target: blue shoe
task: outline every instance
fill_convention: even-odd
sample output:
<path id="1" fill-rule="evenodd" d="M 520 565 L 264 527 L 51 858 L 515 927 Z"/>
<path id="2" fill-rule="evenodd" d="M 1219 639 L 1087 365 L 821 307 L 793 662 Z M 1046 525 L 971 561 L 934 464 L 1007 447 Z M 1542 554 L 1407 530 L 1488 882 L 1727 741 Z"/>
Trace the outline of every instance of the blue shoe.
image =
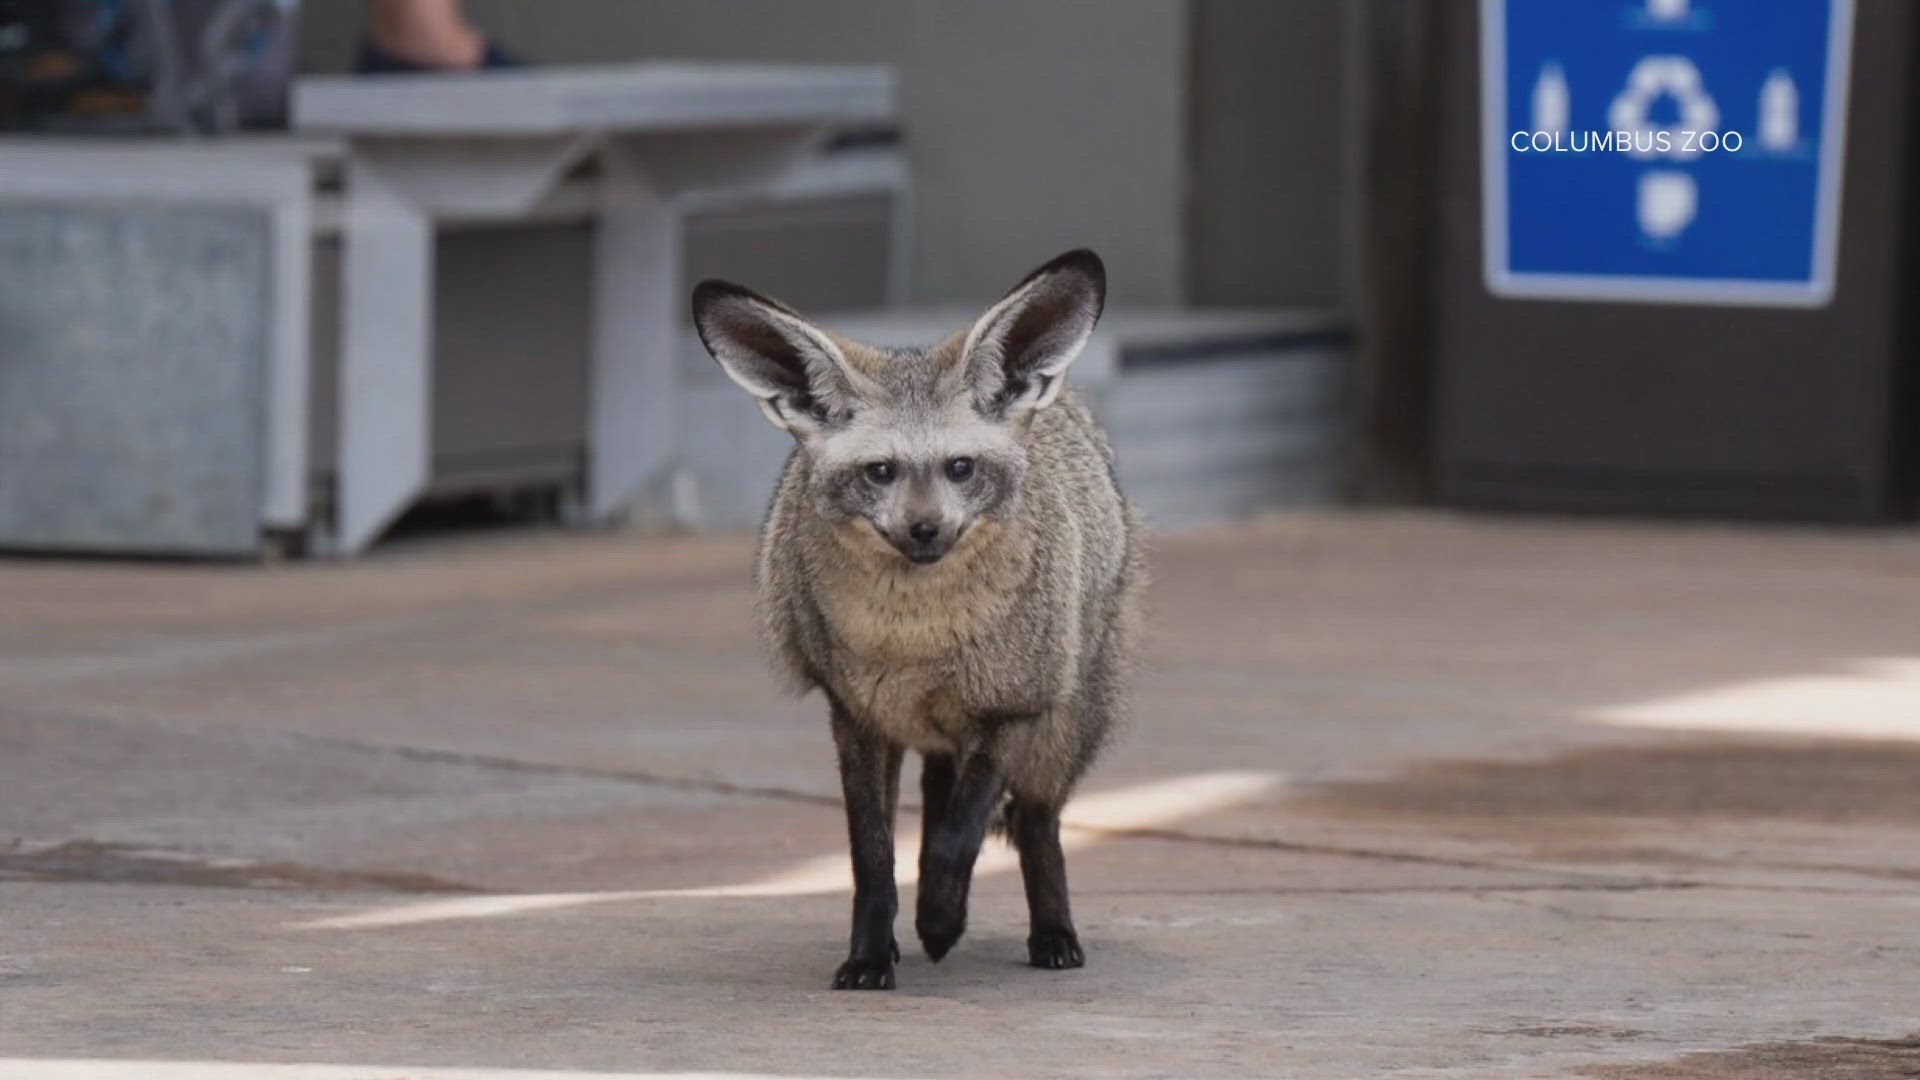
<path id="1" fill-rule="evenodd" d="M 528 66 L 529 62 L 519 55 L 511 51 L 492 39 L 486 39 L 481 67 L 488 69 L 514 68 Z"/>

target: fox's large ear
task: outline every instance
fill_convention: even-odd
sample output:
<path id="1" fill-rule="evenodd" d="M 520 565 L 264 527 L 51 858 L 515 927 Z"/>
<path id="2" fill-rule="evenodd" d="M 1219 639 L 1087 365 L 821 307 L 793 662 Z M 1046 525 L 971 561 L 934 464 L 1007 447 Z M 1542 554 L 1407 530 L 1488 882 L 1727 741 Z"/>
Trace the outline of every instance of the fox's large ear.
<path id="1" fill-rule="evenodd" d="M 801 434 L 827 424 L 847 413 L 868 381 L 849 365 L 843 351 L 829 336 L 783 304 L 727 281 L 705 280 L 692 293 L 692 318 L 703 344 L 732 380 L 752 394 L 769 420 L 781 429 Z"/>
<path id="2" fill-rule="evenodd" d="M 975 323 L 964 339 L 962 355 L 977 405 L 988 415 L 1006 416 L 1050 405 L 1063 387 L 1065 370 L 1086 344 L 1103 309 L 1106 288 L 1104 264 L 1092 250 L 1078 249 L 1059 256 L 1031 273 Z"/>

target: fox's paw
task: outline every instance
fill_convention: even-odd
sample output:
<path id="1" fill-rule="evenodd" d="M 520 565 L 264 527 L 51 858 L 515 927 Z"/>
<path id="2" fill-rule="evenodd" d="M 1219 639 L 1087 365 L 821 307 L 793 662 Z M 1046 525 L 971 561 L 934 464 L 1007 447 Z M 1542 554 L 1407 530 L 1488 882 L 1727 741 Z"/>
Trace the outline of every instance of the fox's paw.
<path id="1" fill-rule="evenodd" d="M 1072 930 L 1050 930 L 1032 933 L 1028 940 L 1030 965 L 1041 969 L 1058 970 L 1083 967 L 1085 960 L 1084 952 Z"/>
<path id="2" fill-rule="evenodd" d="M 889 990 L 895 987 L 894 965 L 892 960 L 867 960 L 851 958 L 838 967 L 832 985 L 835 990 Z"/>
<path id="3" fill-rule="evenodd" d="M 964 907 L 954 908 L 924 904 L 916 919 L 916 931 L 928 956 L 937 962 L 945 956 L 964 933 L 966 916 Z"/>

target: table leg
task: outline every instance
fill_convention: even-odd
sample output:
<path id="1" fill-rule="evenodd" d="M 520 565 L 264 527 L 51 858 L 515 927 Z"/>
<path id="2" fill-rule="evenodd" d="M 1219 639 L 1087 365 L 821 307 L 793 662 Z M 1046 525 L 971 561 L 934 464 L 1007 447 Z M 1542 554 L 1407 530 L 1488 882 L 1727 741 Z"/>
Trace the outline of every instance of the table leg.
<path id="1" fill-rule="evenodd" d="M 289 533 L 308 529 L 310 471 L 309 462 L 311 293 L 314 240 L 312 225 L 312 182 L 303 169 L 297 184 L 273 209 L 275 322 L 268 381 L 263 520 L 268 527 Z"/>
<path id="2" fill-rule="evenodd" d="M 425 487 L 429 473 L 433 228 L 427 212 L 390 181 L 377 163 L 357 157 L 349 167 L 342 266 L 343 331 L 340 362 L 338 479 L 336 505 L 335 554 L 351 555 L 367 547 Z"/>
<path id="3" fill-rule="evenodd" d="M 685 309 L 680 215 L 625 148 L 616 143 L 604 150 L 594 260 L 594 318 L 588 450 L 587 513 L 600 521 L 630 508 L 667 517 L 673 513 L 671 485 L 678 437 L 679 338 Z"/>

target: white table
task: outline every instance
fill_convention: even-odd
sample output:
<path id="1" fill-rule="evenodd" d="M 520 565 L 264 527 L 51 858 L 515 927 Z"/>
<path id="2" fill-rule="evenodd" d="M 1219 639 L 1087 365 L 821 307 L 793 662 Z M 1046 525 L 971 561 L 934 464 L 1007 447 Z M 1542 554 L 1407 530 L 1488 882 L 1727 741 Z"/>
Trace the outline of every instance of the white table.
<path id="1" fill-rule="evenodd" d="M 834 126 L 890 120 L 895 114 L 892 76 L 886 67 L 652 62 L 617 66 L 422 76 L 329 76 L 300 79 L 294 95 L 294 125 L 300 133 L 336 139 L 345 147 L 339 445 L 334 529 L 321 539 L 337 555 L 360 551 L 422 492 L 429 481 L 433 257 L 436 222 L 528 219 L 577 188 L 568 178 L 590 175 L 589 210 L 596 226 L 587 472 L 582 513 L 607 518 L 666 481 L 677 448 L 676 335 L 684 309 L 679 206 L 702 190 L 778 181 Z M 289 461 L 275 475 L 302 478 L 305 462 Z M 282 438 L 289 455 L 305 443 Z"/>

